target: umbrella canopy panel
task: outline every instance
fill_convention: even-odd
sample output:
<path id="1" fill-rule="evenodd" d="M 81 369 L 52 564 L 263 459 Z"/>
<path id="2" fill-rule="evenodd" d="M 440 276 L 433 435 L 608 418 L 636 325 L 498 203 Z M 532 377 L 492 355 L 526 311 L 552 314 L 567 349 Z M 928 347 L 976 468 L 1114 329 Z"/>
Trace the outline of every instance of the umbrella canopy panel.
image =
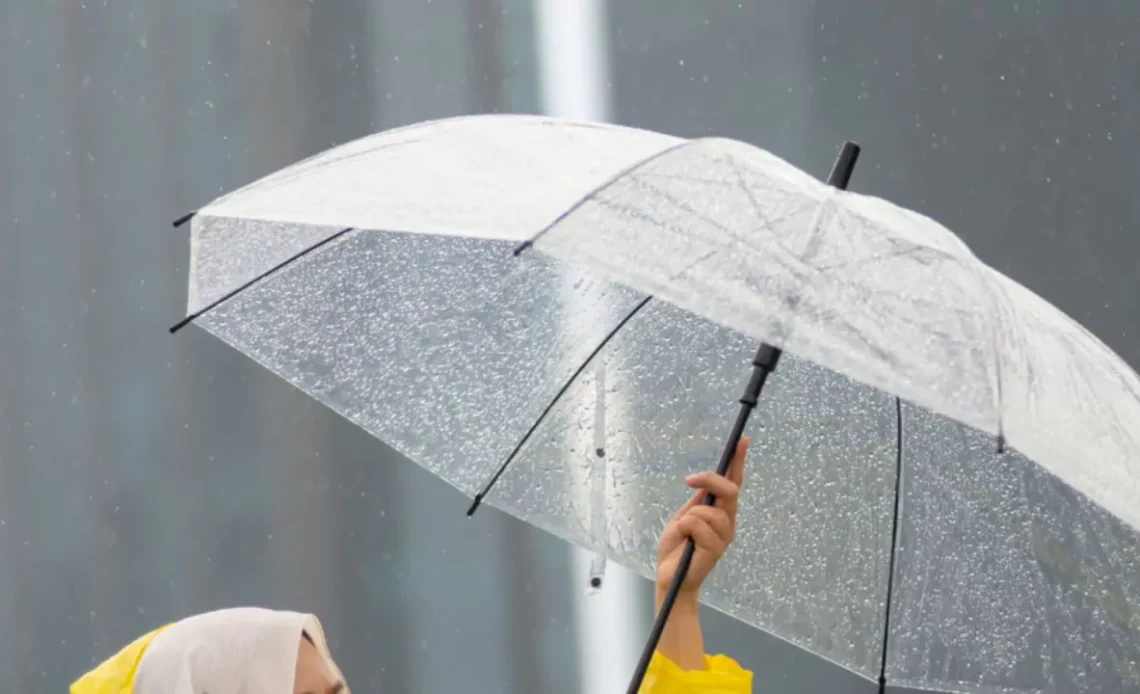
<path id="1" fill-rule="evenodd" d="M 1140 692 L 1140 534 L 1020 454 L 995 455 L 992 437 L 918 407 L 903 405 L 904 459 L 900 524 L 889 643 L 888 680 L 894 684 L 982 694 L 1013 692 L 1092 693 Z"/>
<path id="2" fill-rule="evenodd" d="M 535 116 L 507 115 L 490 117 L 471 116 L 426 122 L 382 132 L 336 147 L 284 169 L 218 199 L 199 212 L 207 216 L 301 224 L 311 233 L 332 233 L 344 227 L 352 227 L 522 241 L 534 235 L 600 185 L 645 160 L 686 142 L 682 139 L 645 130 Z M 283 253 L 286 245 L 298 252 L 305 246 L 281 243 L 275 248 Z"/>
<path id="3" fill-rule="evenodd" d="M 641 296 L 633 291 L 587 277 L 568 290 L 554 263 L 537 256 L 513 259 L 509 242 L 408 234 L 359 231 L 345 236 L 236 295 L 199 319 L 199 324 L 464 491 L 472 494 L 507 456 L 567 380 Z M 575 335 L 566 337 L 559 307 L 563 290 L 593 320 L 577 322 Z"/>

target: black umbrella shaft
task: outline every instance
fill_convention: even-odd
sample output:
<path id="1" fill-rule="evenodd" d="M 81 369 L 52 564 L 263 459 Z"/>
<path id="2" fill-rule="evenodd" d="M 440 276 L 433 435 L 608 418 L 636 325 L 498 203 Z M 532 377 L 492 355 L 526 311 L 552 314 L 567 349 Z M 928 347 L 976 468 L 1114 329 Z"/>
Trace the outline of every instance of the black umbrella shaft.
<path id="1" fill-rule="evenodd" d="M 775 369 L 782 352 L 779 348 L 763 343 L 752 361 L 753 369 L 749 382 L 739 402 L 741 406 L 716 469 L 717 474 L 725 476 L 751 414 L 757 403 L 768 375 Z M 686 543 L 674 574 L 660 607 L 626 694 L 638 694 L 651 661 L 690 567 L 695 553 L 695 543 L 690 537 Z M 847 141 L 843 146 L 834 164 L 828 179 L 828 184 L 841 190 L 846 190 L 861 149 L 857 144 Z M 709 493 L 704 500 L 704 505 L 714 505 L 715 497 Z"/>

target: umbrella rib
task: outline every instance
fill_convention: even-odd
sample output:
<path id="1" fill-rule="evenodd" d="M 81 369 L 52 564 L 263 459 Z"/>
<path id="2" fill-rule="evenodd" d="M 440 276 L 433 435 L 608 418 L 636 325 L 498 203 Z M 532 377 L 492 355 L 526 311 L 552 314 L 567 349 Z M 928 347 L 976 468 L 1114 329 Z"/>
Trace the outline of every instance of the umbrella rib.
<path id="1" fill-rule="evenodd" d="M 653 295 L 647 295 L 633 307 L 631 311 L 616 325 L 594 349 L 566 381 L 516 445 L 509 455 L 483 487 L 474 497 L 466 515 L 471 516 L 476 512 L 485 498 L 534 433 L 579 376 L 593 360 L 636 314 L 653 299 Z"/>
<path id="2" fill-rule="evenodd" d="M 278 272 L 297 260 L 354 230 L 354 226 L 343 229 L 290 257 L 219 298 L 205 307 L 187 316 L 169 329 L 169 333 L 175 333 L 201 316 L 262 280 Z"/>
<path id="3" fill-rule="evenodd" d="M 879 694 L 885 694 L 886 688 L 886 672 L 888 656 L 888 647 L 890 630 L 891 606 L 893 594 L 900 512 L 901 508 L 903 445 L 903 417 L 901 399 L 896 396 L 896 427 L 897 431 L 896 450 L 896 473 L 891 542 L 888 570 L 884 626 L 884 634 L 879 681 Z"/>
<path id="4" fill-rule="evenodd" d="M 526 249 L 532 247 L 539 238 L 580 209 L 583 205 L 596 197 L 615 183 L 628 175 L 657 160 L 693 142 L 693 140 L 681 140 L 625 168 L 604 181 L 572 205 L 551 222 L 532 237 L 524 241 L 515 248 L 513 253 L 516 257 Z"/>

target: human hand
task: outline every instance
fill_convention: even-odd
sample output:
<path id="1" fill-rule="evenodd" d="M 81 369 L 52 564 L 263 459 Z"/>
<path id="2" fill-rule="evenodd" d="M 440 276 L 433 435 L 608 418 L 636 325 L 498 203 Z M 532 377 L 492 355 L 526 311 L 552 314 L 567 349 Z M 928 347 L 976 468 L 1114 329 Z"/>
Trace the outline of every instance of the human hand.
<path id="1" fill-rule="evenodd" d="M 671 582 L 688 538 L 694 539 L 695 550 L 692 562 L 678 594 L 678 599 L 690 599 L 695 603 L 701 585 L 734 539 L 738 495 L 743 479 L 744 463 L 749 442 L 748 437 L 742 437 L 735 451 L 725 476 L 717 475 L 713 470 L 687 476 L 686 484 L 696 490 L 692 496 L 677 512 L 665 527 L 658 541 L 656 582 L 658 601 L 663 596 Z M 710 492 L 716 497 L 713 506 L 704 505 L 705 499 Z"/>

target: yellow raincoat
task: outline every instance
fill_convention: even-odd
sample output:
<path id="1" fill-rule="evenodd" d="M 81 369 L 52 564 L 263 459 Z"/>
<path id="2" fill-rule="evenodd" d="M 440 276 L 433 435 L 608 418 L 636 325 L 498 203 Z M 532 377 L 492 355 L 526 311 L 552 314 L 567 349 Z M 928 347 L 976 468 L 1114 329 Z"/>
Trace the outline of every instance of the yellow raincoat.
<path id="1" fill-rule="evenodd" d="M 239 694 L 290 694 L 293 690 L 298 648 L 303 634 L 307 635 L 332 672 L 340 678 L 340 673 L 332 659 L 319 621 L 313 615 L 256 608 L 233 608 L 193 616 L 154 631 L 136 640 L 72 684 L 69 694 Z"/>
<path id="2" fill-rule="evenodd" d="M 706 656 L 706 670 L 685 671 L 659 653 L 655 653 L 651 662 L 641 689 L 641 694 L 752 694 L 752 673 L 742 668 L 732 659 L 722 655 Z"/>
<path id="3" fill-rule="evenodd" d="M 69 694 L 133 694 L 133 685 L 138 666 L 144 652 L 154 638 L 166 627 L 162 627 L 140 637 L 71 685 Z"/>

